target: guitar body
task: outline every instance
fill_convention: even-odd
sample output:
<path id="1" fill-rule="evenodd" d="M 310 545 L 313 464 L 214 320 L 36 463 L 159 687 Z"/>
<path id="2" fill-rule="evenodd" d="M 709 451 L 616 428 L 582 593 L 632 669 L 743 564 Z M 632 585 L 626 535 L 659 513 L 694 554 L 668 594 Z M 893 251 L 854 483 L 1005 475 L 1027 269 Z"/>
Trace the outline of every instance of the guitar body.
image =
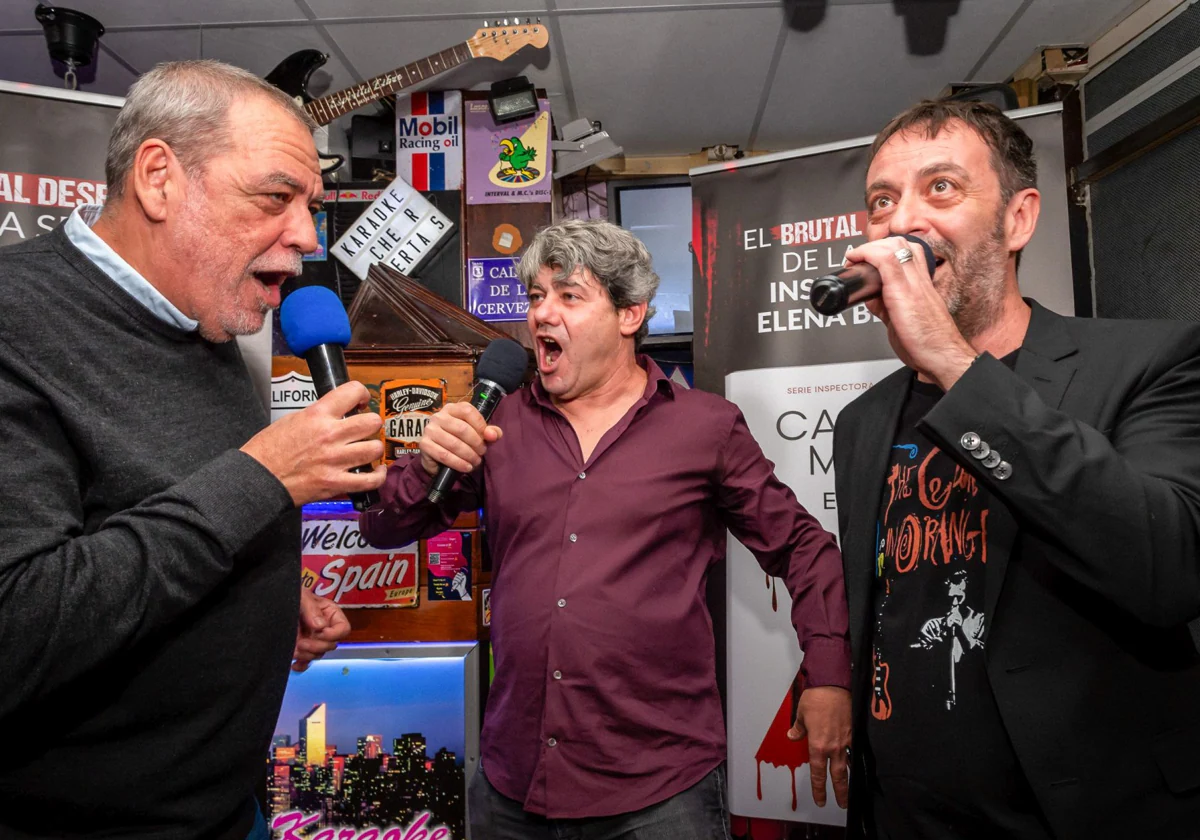
<path id="1" fill-rule="evenodd" d="M 313 49 L 304 49 L 290 55 L 282 61 L 265 77 L 266 81 L 299 101 L 303 106 L 315 98 L 308 91 L 308 84 L 313 73 L 328 62 L 328 55 Z"/>
<path id="2" fill-rule="evenodd" d="M 315 99 L 308 91 L 308 84 L 313 73 L 328 61 L 328 55 L 314 49 L 303 49 L 291 54 L 282 61 L 265 77 L 266 81 L 289 95 L 302 107 Z M 319 152 L 319 165 L 323 175 L 334 172 L 342 166 L 346 159 L 340 155 L 330 155 Z M 322 127 L 317 130 L 325 132 L 323 145 L 327 145 L 328 137 L 327 130 Z"/>
<path id="3" fill-rule="evenodd" d="M 888 687 L 888 681 L 890 673 L 890 666 L 880 658 L 877 652 L 873 652 L 873 695 L 871 699 L 871 713 L 877 720 L 886 720 L 892 715 L 892 703 Z"/>

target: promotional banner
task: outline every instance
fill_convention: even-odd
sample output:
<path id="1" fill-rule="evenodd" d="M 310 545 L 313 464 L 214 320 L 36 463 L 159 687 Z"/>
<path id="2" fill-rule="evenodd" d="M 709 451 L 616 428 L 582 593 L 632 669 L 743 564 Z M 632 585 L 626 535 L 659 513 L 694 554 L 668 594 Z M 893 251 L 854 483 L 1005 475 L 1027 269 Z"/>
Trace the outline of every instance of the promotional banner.
<path id="1" fill-rule="evenodd" d="M 487 99 L 467 101 L 465 119 L 467 203 L 472 204 L 527 202 L 550 202 L 553 159 L 550 147 L 550 108 L 548 99 L 538 98 L 539 111 L 534 117 L 498 125 L 494 122 Z"/>
<path id="2" fill-rule="evenodd" d="M 863 196 L 870 138 L 692 170 L 694 217 L 695 384 L 725 396 L 740 406 L 752 431 L 781 478 L 828 531 L 838 531 L 831 451 L 838 411 L 898 367 L 882 324 L 861 305 L 832 318 L 819 315 L 808 304 L 812 280 L 840 268 L 847 250 L 866 241 Z M 826 824 L 844 823 L 844 812 L 834 807 L 816 808 L 811 797 L 806 744 L 789 742 L 785 736 L 795 712 L 801 656 L 790 620 L 790 598 L 781 582 L 766 578 L 751 554 L 731 537 L 728 554 L 727 621 L 727 679 L 730 810 L 736 815 Z M 1013 112 L 1035 144 L 1039 162 L 1042 208 L 1037 233 L 1024 253 L 1020 272 L 1022 292 L 1061 314 L 1074 314 L 1060 105 Z"/>
<path id="3" fill-rule="evenodd" d="M 396 133 L 397 175 L 419 191 L 431 191 L 461 189 L 463 184 L 462 93 L 457 91 L 431 91 L 397 96 L 396 101 L 397 129 Z"/>
<path id="4" fill-rule="evenodd" d="M 77 204 L 104 203 L 107 194 L 104 169 L 108 138 L 123 100 L 117 97 L 96 95 L 35 86 L 0 83 L 0 125 L 5 133 L 0 155 L 0 246 L 12 244 L 49 232 L 66 219 Z"/>

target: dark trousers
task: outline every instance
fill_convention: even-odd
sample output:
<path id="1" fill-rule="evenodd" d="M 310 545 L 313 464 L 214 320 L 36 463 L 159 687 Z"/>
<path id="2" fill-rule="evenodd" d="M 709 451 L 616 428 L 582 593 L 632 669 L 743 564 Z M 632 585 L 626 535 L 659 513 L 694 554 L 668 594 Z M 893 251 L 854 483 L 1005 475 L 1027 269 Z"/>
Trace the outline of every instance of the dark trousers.
<path id="1" fill-rule="evenodd" d="M 481 765 L 474 775 L 468 789 L 467 811 L 471 840 L 730 840 L 724 765 L 720 765 L 694 786 L 662 802 L 634 812 L 606 817 L 578 819 L 549 819 L 526 812 L 521 803 L 503 796 L 486 779 Z"/>

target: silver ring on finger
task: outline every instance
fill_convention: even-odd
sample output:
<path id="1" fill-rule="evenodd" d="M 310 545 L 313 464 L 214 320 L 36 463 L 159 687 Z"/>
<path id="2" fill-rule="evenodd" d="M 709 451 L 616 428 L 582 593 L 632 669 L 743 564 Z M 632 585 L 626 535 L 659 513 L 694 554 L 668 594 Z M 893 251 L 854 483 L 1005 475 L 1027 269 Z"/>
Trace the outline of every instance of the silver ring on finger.
<path id="1" fill-rule="evenodd" d="M 914 258 L 913 252 L 908 247 L 903 247 L 894 252 L 896 259 L 902 264 L 909 262 Z"/>

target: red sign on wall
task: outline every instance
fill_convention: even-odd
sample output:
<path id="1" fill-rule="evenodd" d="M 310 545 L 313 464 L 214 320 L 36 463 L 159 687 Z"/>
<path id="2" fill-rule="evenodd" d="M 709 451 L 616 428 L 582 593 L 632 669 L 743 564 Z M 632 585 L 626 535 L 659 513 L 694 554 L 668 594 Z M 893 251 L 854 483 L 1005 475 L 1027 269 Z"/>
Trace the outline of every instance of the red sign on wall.
<path id="1" fill-rule="evenodd" d="M 302 530 L 302 583 L 317 595 L 331 599 L 342 607 L 412 607 L 418 604 L 418 578 L 419 548 L 415 542 L 401 548 L 381 549 L 368 545 L 359 532 L 357 518 L 338 518 L 334 516 L 305 518 Z"/>

